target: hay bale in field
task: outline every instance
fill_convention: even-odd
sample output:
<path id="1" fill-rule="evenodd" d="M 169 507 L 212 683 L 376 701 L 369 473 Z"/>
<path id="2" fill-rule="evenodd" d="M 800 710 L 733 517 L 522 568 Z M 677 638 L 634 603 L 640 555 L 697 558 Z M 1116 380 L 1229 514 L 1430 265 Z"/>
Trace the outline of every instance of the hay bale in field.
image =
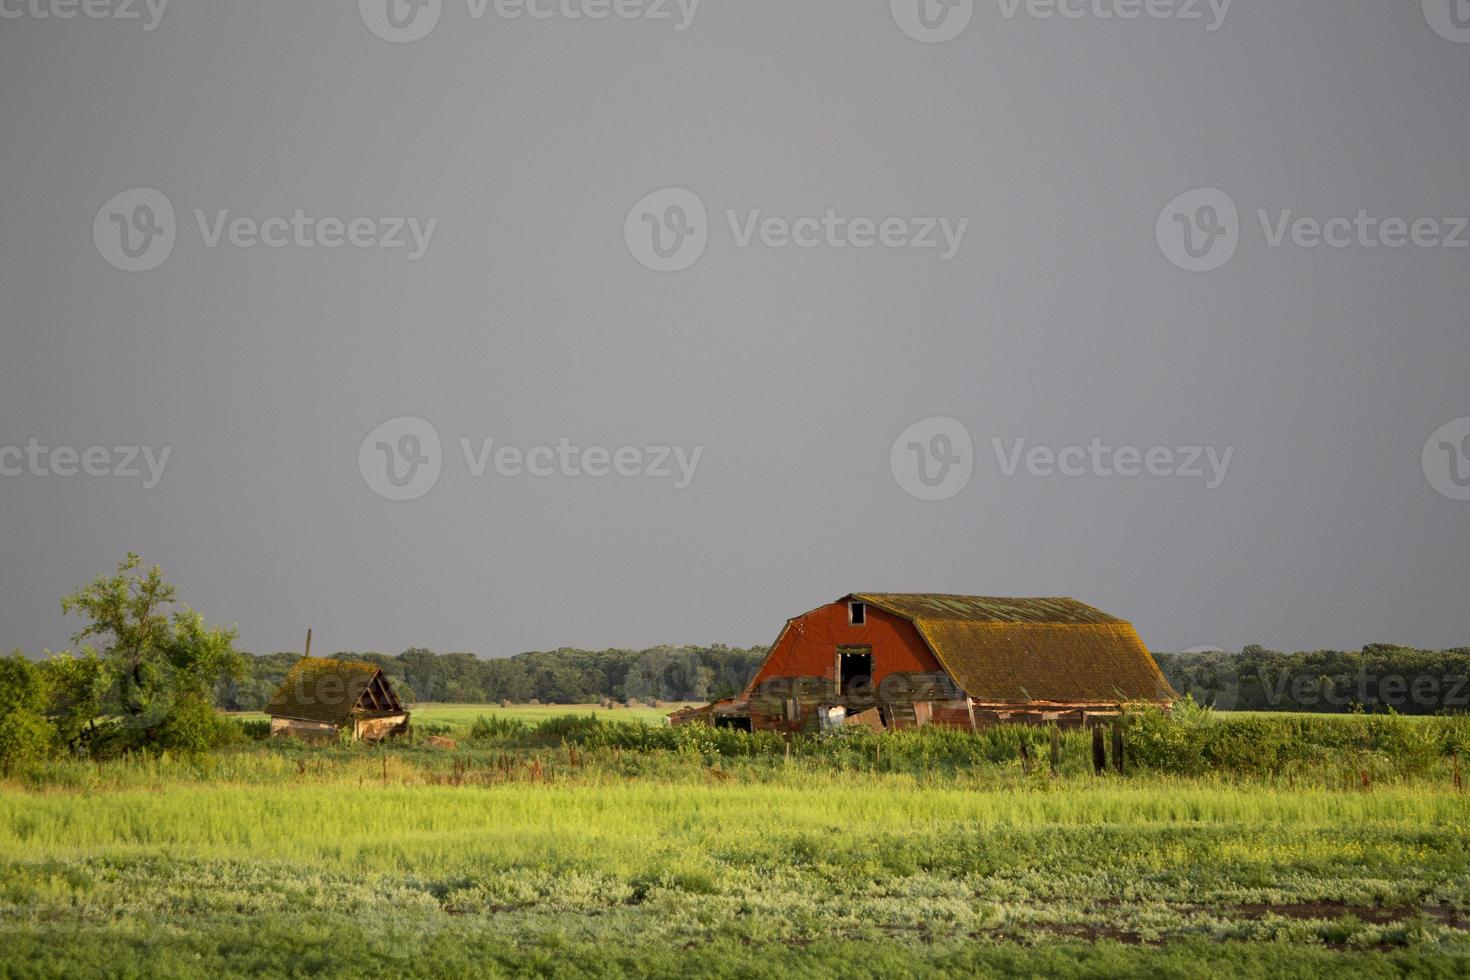
<path id="1" fill-rule="evenodd" d="M 540 706 L 541 702 L 539 698 L 535 698 L 533 697 L 527 702 L 531 705 L 535 705 Z"/>
<path id="2" fill-rule="evenodd" d="M 642 706 L 640 700 L 636 698 L 628 698 L 626 702 L 626 707 L 631 708 L 637 708 Z"/>
<path id="3" fill-rule="evenodd" d="M 659 699 L 653 699 L 650 703 L 651 707 L 656 708 L 660 708 L 664 707 L 664 702 Z"/>
<path id="4" fill-rule="evenodd" d="M 509 699 L 504 699 L 500 701 L 500 708 L 510 708 L 513 706 L 513 702 Z"/>
<path id="5" fill-rule="evenodd" d="M 457 749 L 457 742 L 453 739 L 442 736 L 434 735 L 429 738 L 427 743 L 429 747 L 439 749 L 453 750 Z"/>

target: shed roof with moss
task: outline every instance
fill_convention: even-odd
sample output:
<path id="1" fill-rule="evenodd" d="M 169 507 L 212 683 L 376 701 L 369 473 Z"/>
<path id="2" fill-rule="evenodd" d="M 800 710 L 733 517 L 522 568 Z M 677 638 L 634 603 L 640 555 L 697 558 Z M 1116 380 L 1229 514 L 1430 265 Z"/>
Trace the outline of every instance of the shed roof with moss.
<path id="1" fill-rule="evenodd" d="M 290 670 L 265 707 L 265 712 L 271 716 L 344 725 L 355 715 L 399 714 L 404 710 L 382 670 L 371 663 L 323 658 L 302 657 Z"/>

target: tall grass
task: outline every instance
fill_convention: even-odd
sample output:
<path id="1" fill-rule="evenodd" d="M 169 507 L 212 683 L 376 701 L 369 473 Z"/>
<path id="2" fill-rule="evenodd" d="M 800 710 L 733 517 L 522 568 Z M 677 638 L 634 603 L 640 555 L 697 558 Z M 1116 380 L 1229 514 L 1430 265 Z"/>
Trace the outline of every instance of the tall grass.
<path id="1" fill-rule="evenodd" d="M 1092 775 L 1088 733 L 1063 733 L 1061 773 L 1049 773 L 1049 731 L 854 733 L 792 741 L 719 729 L 608 725 L 582 718 L 530 727 L 496 720 L 454 729 L 461 747 L 442 751 L 415 739 L 393 745 L 265 743 L 204 756 L 137 756 L 103 763 L 60 761 L 0 790 L 0 974 L 196 976 L 202 972 L 356 976 L 502 972 L 547 975 L 755 975 L 777 969 L 813 976 L 1023 972 L 1189 976 L 1229 968 L 1252 975 L 1335 972 L 1451 973 L 1470 956 L 1470 943 L 1450 917 L 1470 907 L 1470 800 L 1448 778 L 1462 722 L 1361 722 L 1335 728 L 1230 729 L 1214 717 L 1129 720 L 1130 775 Z M 1233 756 L 1241 740 L 1315 748 L 1264 748 L 1269 766 Z M 1391 766 L 1365 788 L 1357 774 L 1369 755 Z M 1203 757 L 1215 767 L 1196 775 L 1176 772 Z M 1022 740 L 1032 744 L 1030 773 L 1019 759 Z"/>

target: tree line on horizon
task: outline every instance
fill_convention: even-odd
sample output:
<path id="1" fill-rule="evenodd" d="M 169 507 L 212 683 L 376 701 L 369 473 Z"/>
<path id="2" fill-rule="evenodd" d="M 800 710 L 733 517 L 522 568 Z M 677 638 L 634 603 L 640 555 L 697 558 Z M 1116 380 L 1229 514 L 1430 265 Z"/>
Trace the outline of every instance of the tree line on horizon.
<path id="1" fill-rule="evenodd" d="M 404 703 L 485 703 L 538 701 L 547 704 L 587 704 L 609 699 L 616 701 L 707 701 L 739 694 L 767 656 L 767 647 L 741 648 L 715 644 L 706 646 L 658 646 L 642 650 L 614 649 L 595 651 L 572 648 L 521 653 L 507 658 L 484 659 L 468 652 L 437 654 L 424 648 L 411 648 L 400 654 L 337 652 L 331 657 L 372 663 L 382 670 Z M 245 669 L 236 677 L 222 677 L 216 691 L 216 706 L 233 711 L 261 710 L 301 655 L 295 651 L 244 656 Z"/>
<path id="2" fill-rule="evenodd" d="M 1470 710 L 1470 646 L 1435 651 L 1375 642 L 1355 651 L 1322 650 L 1287 653 L 1251 644 L 1239 652 L 1213 651 L 1154 654 L 1156 661 L 1175 692 L 1221 710 L 1284 711 L 1323 713 L 1378 712 L 1392 711 L 1406 715 L 1463 714 Z"/>
<path id="3" fill-rule="evenodd" d="M 761 646 L 743 648 L 714 644 L 706 646 L 660 646 L 642 650 L 612 649 L 597 651 L 574 648 L 522 653 L 508 658 L 485 659 L 470 653 L 439 654 L 415 647 L 396 655 L 342 652 L 332 656 L 373 663 L 383 670 L 403 701 L 414 703 L 501 703 L 588 704 L 606 700 L 706 701 L 735 695 L 755 676 L 769 649 Z M 1332 713 L 1396 711 L 1401 714 L 1465 713 L 1470 707 L 1470 646 L 1434 651 L 1388 644 L 1370 644 L 1357 651 L 1325 650 L 1289 653 L 1250 644 L 1241 651 L 1155 652 L 1155 658 L 1174 691 L 1220 710 L 1287 711 Z M 293 651 L 259 655 L 242 654 L 245 666 L 238 677 L 221 678 L 215 704 L 226 710 L 260 710 L 301 654 Z"/>

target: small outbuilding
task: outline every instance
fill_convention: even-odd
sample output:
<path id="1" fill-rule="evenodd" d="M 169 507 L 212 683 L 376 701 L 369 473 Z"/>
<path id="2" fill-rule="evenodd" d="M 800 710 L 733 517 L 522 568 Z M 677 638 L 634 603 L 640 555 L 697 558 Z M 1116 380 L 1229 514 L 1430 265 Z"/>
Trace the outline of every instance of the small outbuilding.
<path id="1" fill-rule="evenodd" d="M 333 739 L 342 734 L 350 734 L 351 738 L 372 741 L 408 732 L 410 713 L 403 706 L 380 668 L 370 663 L 305 656 L 294 665 L 264 709 L 271 717 L 271 734 L 296 736 L 311 739 Z"/>
<path id="2" fill-rule="evenodd" d="M 1177 697 L 1131 624 L 1071 598 L 1007 598 L 929 594 L 853 593 L 788 621 L 755 678 L 735 701 L 669 719 L 673 724 L 704 723 L 755 730 L 812 731 L 849 724 L 888 729 L 941 725 L 973 729 L 1000 722 L 1081 726 L 1119 714 L 1125 704 L 1169 705 Z"/>

